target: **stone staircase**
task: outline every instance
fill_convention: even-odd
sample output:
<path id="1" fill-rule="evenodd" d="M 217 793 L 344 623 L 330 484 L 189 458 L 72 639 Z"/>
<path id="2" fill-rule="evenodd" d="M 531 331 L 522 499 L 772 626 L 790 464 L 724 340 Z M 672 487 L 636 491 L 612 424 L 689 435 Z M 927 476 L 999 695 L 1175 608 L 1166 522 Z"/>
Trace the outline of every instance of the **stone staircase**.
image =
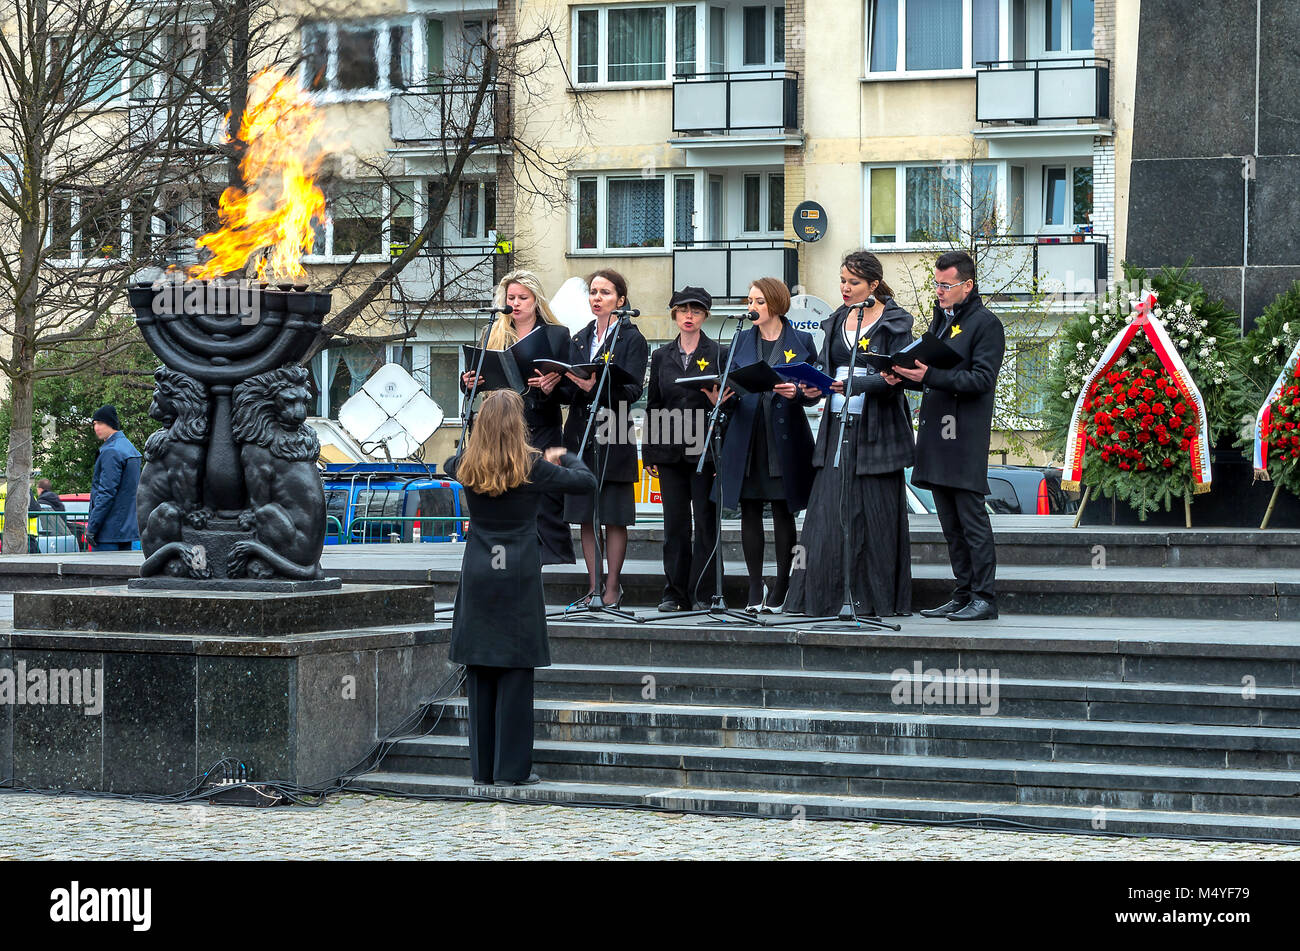
<path id="1" fill-rule="evenodd" d="M 905 618 L 902 632 L 757 629 L 743 624 L 645 625 L 560 622 L 550 628 L 555 665 L 538 671 L 535 765 L 545 781 L 534 787 L 472 787 L 468 777 L 465 701 L 456 698 L 429 712 L 426 736 L 401 740 L 365 782 L 368 786 L 425 794 L 640 806 L 697 812 L 972 823 L 1081 831 L 1300 841 L 1300 641 L 1292 624 L 1017 616 L 982 626 Z M 980 671 L 990 695 L 936 697 L 925 689 L 956 684 L 949 671 Z"/>

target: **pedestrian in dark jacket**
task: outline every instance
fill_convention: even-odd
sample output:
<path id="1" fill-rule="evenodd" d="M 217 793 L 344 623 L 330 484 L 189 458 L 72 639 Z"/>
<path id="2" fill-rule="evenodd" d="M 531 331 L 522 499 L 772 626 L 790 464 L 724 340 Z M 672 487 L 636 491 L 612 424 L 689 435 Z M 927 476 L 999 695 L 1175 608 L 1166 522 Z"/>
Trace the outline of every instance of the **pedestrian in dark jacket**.
<path id="1" fill-rule="evenodd" d="M 628 543 L 628 527 L 635 524 L 635 486 L 639 477 L 635 425 L 629 408 L 642 395 L 649 353 L 647 341 L 633 323 L 619 328 L 617 342 L 612 342 L 619 319 L 613 311 L 629 307 L 627 282 L 617 271 L 602 269 L 588 276 L 589 306 L 595 318 L 573 338 L 570 364 L 610 362 L 628 375 L 621 385 L 610 379 L 601 394 L 600 407 L 594 407 L 600 374 L 583 379 L 570 372 L 565 375 L 574 386 L 572 405 L 563 430 L 564 446 L 577 453 L 592 413 L 605 409 L 608 415 L 597 417 L 582 458 L 597 478 L 600 487 L 598 510 L 594 492 L 565 497 L 565 520 L 580 526 L 580 537 L 592 590 L 576 603 L 588 607 L 601 590 L 601 567 L 607 567 L 601 599 L 605 606 L 621 606 L 623 594 L 620 578 Z M 596 563 L 596 533 L 603 525 L 606 542 L 603 554 L 606 566 Z"/>
<path id="2" fill-rule="evenodd" d="M 957 583 L 950 601 L 940 607 L 919 612 L 926 617 L 944 617 L 957 621 L 990 619 L 998 616 L 995 591 L 996 554 L 990 521 L 985 506 L 988 461 L 997 377 L 1004 357 L 1005 339 L 1002 323 L 983 303 L 977 289 L 974 262 L 967 253 L 957 251 L 942 255 L 936 262 L 934 276 L 937 298 L 930 330 L 960 355 L 962 361 L 949 370 L 918 364 L 915 369 L 895 368 L 894 372 L 909 388 L 922 390 L 917 439 L 917 459 L 912 478 L 915 486 L 931 489 Z"/>
<path id="3" fill-rule="evenodd" d="M 767 392 L 735 396 L 729 390 L 722 395 L 729 415 L 716 489 L 724 508 L 741 507 L 742 547 L 747 568 L 749 590 L 746 611 L 779 613 L 785 602 L 796 541 L 795 514 L 806 507 L 813 479 L 812 457 L 813 441 L 805 407 L 817 401 L 800 393 L 795 383 L 785 382 Z M 732 370 L 764 361 L 771 365 L 816 361 L 816 348 L 811 335 L 792 326 L 786 318 L 790 303 L 789 289 L 777 278 L 759 278 L 751 284 L 747 304 L 759 318 L 737 338 Z M 777 574 L 772 584 L 765 587 L 762 568 L 766 540 L 762 515 L 768 504 L 772 510 Z"/>
<path id="4" fill-rule="evenodd" d="M 38 492 L 37 501 L 43 510 L 62 512 L 66 510 L 65 505 L 57 493 L 53 491 L 49 478 L 42 478 L 37 485 Z"/>
<path id="5" fill-rule="evenodd" d="M 99 408 L 91 418 L 95 436 L 103 442 L 94 466 L 85 539 L 94 551 L 130 550 L 139 537 L 136 515 L 136 494 L 140 478 L 141 454 L 120 430 L 120 423 L 114 406 L 106 405 Z"/>
<path id="6" fill-rule="evenodd" d="M 532 769 L 534 668 L 550 665 L 537 521 L 539 508 L 547 494 L 591 491 L 596 480 L 576 456 L 557 446 L 540 453 L 528 444 L 523 399 L 512 390 L 504 389 L 487 394 L 478 412 L 476 423 L 462 452 L 447 462 L 446 470 L 464 486 L 474 522 L 464 554 L 452 628 L 450 661 L 466 665 L 471 775 L 475 784 L 519 785 L 540 781 Z"/>
<path id="7" fill-rule="evenodd" d="M 867 616 L 901 616 L 911 612 L 910 542 L 904 471 L 913 462 L 914 442 L 910 411 L 902 384 L 891 384 L 864 359 L 867 353 L 893 354 L 912 341 L 913 316 L 895 302 L 877 257 L 867 251 L 848 254 L 841 267 L 840 284 L 844 304 L 823 323 L 825 338 L 819 363 L 837 381 L 820 424 L 812 463 L 817 471 L 802 529 L 805 567 L 793 570 L 787 610 L 818 616 L 836 616 L 844 602 L 843 547 L 846 531 L 850 541 L 850 595 L 857 613 Z M 853 395 L 849 402 L 848 438 L 838 468 L 833 465 L 842 440 L 840 424 L 849 365 L 854 364 Z M 802 387 L 807 396 L 822 397 L 820 389 Z M 850 305 L 874 301 L 860 311 Z"/>
<path id="8" fill-rule="evenodd" d="M 659 610 L 667 612 L 708 606 L 715 591 L 716 572 L 711 556 L 716 539 L 716 505 L 710 497 L 714 479 L 714 465 L 704 441 L 708 428 L 708 418 L 719 395 L 716 385 L 709 391 L 675 382 L 680 378 L 719 373 L 724 356 L 720 346 L 701 331 L 712 304 L 712 297 L 702 288 L 688 286 L 675 293 L 669 302 L 670 314 L 681 331 L 674 340 L 657 349 L 651 357 L 646 427 L 642 443 L 642 459 L 647 468 L 658 477 L 663 507 L 663 560 L 666 582 Z M 701 455 L 707 457 L 702 471 L 696 472 Z M 694 514 L 694 532 L 692 537 L 692 510 Z"/>

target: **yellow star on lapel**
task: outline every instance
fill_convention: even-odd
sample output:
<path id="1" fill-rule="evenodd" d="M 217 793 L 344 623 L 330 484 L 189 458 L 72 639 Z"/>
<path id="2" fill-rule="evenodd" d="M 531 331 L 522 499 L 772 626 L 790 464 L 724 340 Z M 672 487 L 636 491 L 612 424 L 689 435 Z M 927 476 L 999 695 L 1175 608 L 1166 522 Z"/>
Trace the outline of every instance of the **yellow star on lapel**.
<path id="1" fill-rule="evenodd" d="M 859 343 L 860 350 L 867 351 L 870 343 L 870 338 L 860 338 Z"/>
<path id="2" fill-rule="evenodd" d="M 787 363 L 792 362 L 795 358 L 796 354 L 793 350 L 785 350 L 784 355 Z"/>
<path id="3" fill-rule="evenodd" d="M 954 337 L 960 334 L 962 331 L 959 324 L 954 323 L 951 328 L 950 337 Z"/>
<path id="4" fill-rule="evenodd" d="M 604 362 L 608 363 L 612 357 L 612 352 L 608 351 L 603 354 L 601 358 Z"/>
<path id="5" fill-rule="evenodd" d="M 709 360 L 701 358 L 694 362 L 696 362 L 701 372 L 709 365 Z"/>

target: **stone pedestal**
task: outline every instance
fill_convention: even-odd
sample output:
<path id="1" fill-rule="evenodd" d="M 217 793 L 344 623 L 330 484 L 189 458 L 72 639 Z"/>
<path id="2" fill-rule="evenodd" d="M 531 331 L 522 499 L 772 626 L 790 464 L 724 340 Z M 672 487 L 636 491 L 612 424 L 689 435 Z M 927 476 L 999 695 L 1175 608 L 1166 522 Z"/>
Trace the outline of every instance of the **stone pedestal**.
<path id="1" fill-rule="evenodd" d="M 16 593 L 14 631 L 0 634 L 0 674 L 9 670 L 11 687 L 24 689 L 24 702 L 0 702 L 0 775 L 34 787 L 156 793 L 177 792 L 225 756 L 247 764 L 251 779 L 312 784 L 330 779 L 356 763 L 454 670 L 447 661 L 449 626 L 433 619 L 433 590 L 426 586 L 345 585 L 340 591 L 281 595 L 128 590 L 124 587 Z M 44 694 L 33 695 L 36 680 L 45 682 Z"/>

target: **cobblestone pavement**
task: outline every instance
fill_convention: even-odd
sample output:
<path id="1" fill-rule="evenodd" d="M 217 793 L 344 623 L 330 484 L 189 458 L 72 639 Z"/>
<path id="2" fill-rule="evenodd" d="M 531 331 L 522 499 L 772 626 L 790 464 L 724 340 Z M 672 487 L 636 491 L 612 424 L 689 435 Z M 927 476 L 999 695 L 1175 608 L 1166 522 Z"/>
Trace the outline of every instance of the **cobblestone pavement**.
<path id="1" fill-rule="evenodd" d="M 1188 860 L 1211 859 L 1300 859 L 1300 846 L 1105 837 L 893 825 L 885 823 L 709 817 L 626 810 L 477 802 L 425 802 L 353 795 L 335 799 L 320 808 L 283 807 L 261 810 L 201 805 L 162 805 L 77 797 L 0 792 L 0 859 L 635 859 L 935 859 Z"/>

